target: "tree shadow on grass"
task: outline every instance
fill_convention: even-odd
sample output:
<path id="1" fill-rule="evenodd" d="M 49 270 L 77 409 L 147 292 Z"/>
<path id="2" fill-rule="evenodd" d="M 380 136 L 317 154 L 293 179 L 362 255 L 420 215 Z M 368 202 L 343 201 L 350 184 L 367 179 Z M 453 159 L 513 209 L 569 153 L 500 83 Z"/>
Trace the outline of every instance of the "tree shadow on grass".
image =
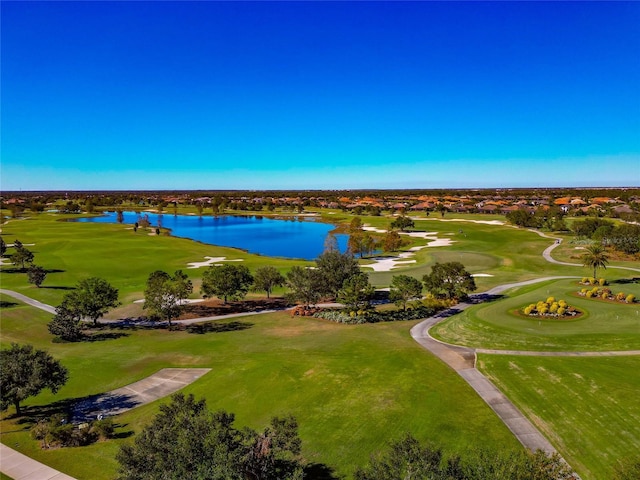
<path id="1" fill-rule="evenodd" d="M 9 308 L 20 305 L 18 303 L 9 301 L 0 301 L 0 308 Z"/>
<path id="2" fill-rule="evenodd" d="M 75 290 L 76 288 L 77 287 L 65 286 L 42 286 L 39 288 L 44 289 L 63 290 Z"/>
<path id="3" fill-rule="evenodd" d="M 609 282 L 612 284 L 631 284 L 640 283 L 640 277 L 633 277 L 635 278 L 625 279 L 620 279 Z"/>
<path id="4" fill-rule="evenodd" d="M 304 466 L 304 478 L 311 480 L 339 480 L 344 477 L 337 476 L 334 469 L 324 464 L 318 463 L 312 463 Z"/>
<path id="5" fill-rule="evenodd" d="M 474 305 L 482 303 L 488 303 L 497 301 L 505 298 L 505 295 L 499 294 L 494 295 L 488 294 L 475 294 L 466 301 L 466 302 Z"/>
<path id="6" fill-rule="evenodd" d="M 56 269 L 45 269 L 45 273 L 49 274 L 58 273 L 64 273 L 65 271 L 66 270 Z M 73 288 L 75 288 L 74 286 Z"/>
<path id="7" fill-rule="evenodd" d="M 222 323 L 210 322 L 199 324 L 186 325 L 186 332 L 197 334 L 215 333 L 245 330 L 251 328 L 255 324 L 247 322 L 232 321 L 230 322 Z"/>

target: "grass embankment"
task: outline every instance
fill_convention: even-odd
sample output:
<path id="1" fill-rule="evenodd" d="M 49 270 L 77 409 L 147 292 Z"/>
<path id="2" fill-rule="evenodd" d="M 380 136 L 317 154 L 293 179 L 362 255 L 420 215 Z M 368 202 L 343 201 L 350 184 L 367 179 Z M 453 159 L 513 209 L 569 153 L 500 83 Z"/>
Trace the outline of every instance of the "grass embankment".
<path id="1" fill-rule="evenodd" d="M 507 292 L 504 300 L 477 305 L 449 318 L 432 328 L 430 332 L 435 338 L 451 343 L 479 348 L 549 351 L 596 351 L 640 349 L 640 304 L 619 304 L 574 296 L 583 287 L 574 280 L 561 280 L 523 287 L 514 292 Z M 575 320 L 557 320 L 526 317 L 516 312 L 522 307 L 550 297 L 563 299 L 585 313 Z M 624 283 L 625 279 L 617 279 L 609 286 L 614 292 L 621 291 L 640 295 L 640 283 Z"/>
<path id="2" fill-rule="evenodd" d="M 490 355 L 479 355 L 478 367 L 508 395 L 537 427 L 547 435 L 572 467 L 576 469 L 583 480 L 597 480 L 613 478 L 614 465 L 620 460 L 629 457 L 637 457 L 640 450 L 640 403 L 637 398 L 640 387 L 640 357 L 578 358 L 557 358 Z"/>
<path id="3" fill-rule="evenodd" d="M 412 323 L 405 322 L 357 326 L 339 325 L 316 319 L 297 319 L 282 313 L 233 320 L 245 323 L 245 329 L 200 335 L 162 330 L 141 330 L 124 332 L 128 336 L 100 342 L 64 344 L 53 343 L 45 328 L 50 315 L 19 304 L 3 309 L 2 347 L 12 341 L 27 342 L 47 350 L 69 368 L 69 383 L 55 396 L 46 392 L 25 402 L 30 413 L 54 402 L 107 391 L 143 378 L 164 367 L 210 367 L 213 371 L 184 390 L 207 399 L 210 409 L 224 409 L 236 413 L 238 424 L 262 429 L 271 416 L 291 413 L 298 418 L 305 456 L 309 461 L 326 464 L 344 474 L 365 463 L 371 453 L 384 448 L 387 442 L 409 432 L 423 440 L 430 439 L 450 451 L 461 451 L 479 445 L 502 449 L 519 448 L 516 440 L 492 412 L 459 377 L 417 345 L 407 333 Z M 2 424 L 2 442 L 79 479 L 112 479 L 117 466 L 114 457 L 119 445 L 132 439 L 119 439 L 86 447 L 43 451 L 29 436 L 27 426 L 6 418 Z M 117 418 L 121 433 L 136 432 L 151 420 L 158 408 L 158 402 L 134 410 Z"/>

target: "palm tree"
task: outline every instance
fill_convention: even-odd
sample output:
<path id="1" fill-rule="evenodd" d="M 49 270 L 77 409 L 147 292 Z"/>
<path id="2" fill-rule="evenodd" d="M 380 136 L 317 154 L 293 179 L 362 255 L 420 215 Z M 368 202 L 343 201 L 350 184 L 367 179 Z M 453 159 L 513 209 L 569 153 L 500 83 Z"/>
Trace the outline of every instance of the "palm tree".
<path id="1" fill-rule="evenodd" d="M 603 246 L 599 244 L 595 244 L 588 247 L 586 253 L 582 257 L 583 262 L 583 266 L 591 268 L 594 270 L 593 277 L 596 278 L 598 268 L 601 267 L 605 269 L 609 259 L 607 255 Z"/>

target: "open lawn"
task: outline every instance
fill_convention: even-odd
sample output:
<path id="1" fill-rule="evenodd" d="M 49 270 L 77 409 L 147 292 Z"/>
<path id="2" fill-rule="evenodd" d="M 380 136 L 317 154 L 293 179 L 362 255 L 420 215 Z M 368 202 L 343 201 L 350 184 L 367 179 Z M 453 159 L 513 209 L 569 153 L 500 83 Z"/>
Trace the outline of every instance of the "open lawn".
<path id="1" fill-rule="evenodd" d="M 637 458 L 640 450 L 640 403 L 637 396 L 640 391 L 640 357 L 576 358 L 558 358 L 491 355 L 480 355 L 478 366 L 527 416 L 537 427 L 547 435 L 567 460 L 578 472 L 583 480 L 599 480 L 612 478 L 613 468 L 617 461 L 629 457 Z"/>
<path id="2" fill-rule="evenodd" d="M 232 320 L 241 323 L 235 331 L 200 335 L 159 329 L 122 331 L 126 336 L 101 342 L 64 344 L 51 342 L 51 337 L 46 331 L 47 314 L 19 304 L 2 309 L 2 347 L 13 341 L 28 342 L 47 350 L 70 369 L 70 380 L 55 397 L 47 392 L 26 402 L 28 414 L 34 415 L 49 404 L 110 390 L 141 379 L 164 367 L 208 367 L 214 369 L 184 391 L 206 398 L 211 409 L 224 409 L 236 413 L 238 424 L 262 429 L 271 416 L 292 413 L 298 418 L 305 456 L 309 461 L 325 464 L 344 474 L 365 463 L 371 453 L 383 448 L 387 442 L 410 431 L 421 440 L 429 439 L 451 451 L 480 446 L 503 449 L 519 448 L 519 444 L 507 429 L 461 378 L 417 345 L 407 334 L 412 322 L 351 326 L 335 324 L 321 320 L 291 318 L 286 312 Z M 2 422 L 2 442 L 79 479 L 112 479 L 116 466 L 114 456 L 122 439 L 96 444 L 88 447 L 42 451 L 27 433 L 28 424 L 16 424 L 10 417 L 11 409 Z M 137 431 L 152 418 L 158 407 L 158 402 L 134 410 L 117 418 L 122 436 Z"/>
<path id="3" fill-rule="evenodd" d="M 507 292 L 504 299 L 474 306 L 445 320 L 431 329 L 431 335 L 446 342 L 478 348 L 507 349 L 542 351 L 596 351 L 640 349 L 640 304 L 619 304 L 574 296 L 582 287 L 574 280 L 561 280 L 519 288 L 517 291 Z M 517 310 L 531 303 L 543 300 L 550 296 L 565 300 L 585 313 L 575 320 L 542 320 L 521 315 Z M 640 283 L 611 283 L 610 287 L 614 292 L 623 291 L 640 295 Z"/>

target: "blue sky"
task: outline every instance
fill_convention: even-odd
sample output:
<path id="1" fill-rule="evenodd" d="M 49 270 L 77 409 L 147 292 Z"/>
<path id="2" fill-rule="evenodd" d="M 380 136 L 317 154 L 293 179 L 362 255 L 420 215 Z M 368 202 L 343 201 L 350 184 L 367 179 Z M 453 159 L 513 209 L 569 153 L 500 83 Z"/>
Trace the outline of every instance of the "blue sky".
<path id="1" fill-rule="evenodd" d="M 640 2 L 464 2 L 2 2 L 2 132 L 1 186 L 2 190 L 433 188 L 558 186 L 640 186 Z"/>

